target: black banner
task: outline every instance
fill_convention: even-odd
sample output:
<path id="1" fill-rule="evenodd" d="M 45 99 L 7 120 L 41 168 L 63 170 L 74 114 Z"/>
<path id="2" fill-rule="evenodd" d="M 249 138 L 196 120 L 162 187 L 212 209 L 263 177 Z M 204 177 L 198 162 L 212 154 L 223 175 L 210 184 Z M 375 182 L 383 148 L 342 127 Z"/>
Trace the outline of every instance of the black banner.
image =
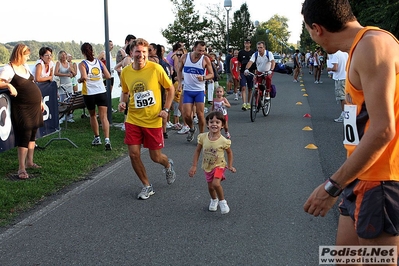
<path id="1" fill-rule="evenodd" d="M 57 90 L 57 86 L 55 82 L 48 82 L 44 83 L 37 83 L 40 89 L 42 94 L 44 106 L 43 118 L 44 122 L 44 126 L 38 129 L 36 137 L 39 138 L 43 137 L 56 131 L 59 125 L 58 112 Z M 14 133 L 11 121 L 11 97 L 8 90 L 0 90 L 0 153 L 12 148 L 15 147 L 15 142 Z"/>

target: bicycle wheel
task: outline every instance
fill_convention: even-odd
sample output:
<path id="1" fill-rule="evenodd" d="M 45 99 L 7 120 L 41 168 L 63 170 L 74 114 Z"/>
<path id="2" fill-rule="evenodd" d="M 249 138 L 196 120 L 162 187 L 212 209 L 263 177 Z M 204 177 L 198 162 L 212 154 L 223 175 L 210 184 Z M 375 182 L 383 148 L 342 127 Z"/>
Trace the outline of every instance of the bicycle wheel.
<path id="1" fill-rule="evenodd" d="M 271 107 L 271 98 L 267 100 L 265 97 L 264 100 L 262 107 L 262 111 L 264 116 L 265 116 L 269 115 Z"/>
<path id="2" fill-rule="evenodd" d="M 256 118 L 256 115 L 258 111 L 258 92 L 255 88 L 255 90 L 253 90 L 251 100 L 250 117 L 252 122 L 254 122 Z"/>

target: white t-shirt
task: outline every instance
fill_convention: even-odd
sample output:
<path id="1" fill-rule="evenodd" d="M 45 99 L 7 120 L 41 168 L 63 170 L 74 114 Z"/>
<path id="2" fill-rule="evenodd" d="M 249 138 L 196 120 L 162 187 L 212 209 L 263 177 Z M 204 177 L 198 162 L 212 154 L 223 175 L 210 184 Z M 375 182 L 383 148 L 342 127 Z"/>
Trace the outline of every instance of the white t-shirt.
<path id="1" fill-rule="evenodd" d="M 1 70 L 0 68 L 0 79 L 6 80 L 7 83 L 11 82 L 12 78 L 14 77 L 15 73 L 13 69 L 10 64 L 6 64 Z M 29 78 L 31 73 L 30 70 L 29 66 L 26 64 L 24 65 L 27 71 L 28 72 L 20 77 L 27 79 Z"/>
<path id="2" fill-rule="evenodd" d="M 252 55 L 250 60 L 249 61 L 255 62 L 255 54 L 257 53 L 258 55 L 256 61 L 256 66 L 258 71 L 261 72 L 265 72 L 271 70 L 271 61 L 275 60 L 273 54 L 269 51 L 267 51 L 268 53 L 269 58 L 266 56 L 266 50 L 263 56 L 262 56 L 258 53 L 260 52 L 256 52 Z"/>
<path id="3" fill-rule="evenodd" d="M 334 71 L 333 74 L 333 79 L 336 80 L 345 80 L 346 78 L 346 65 L 348 58 L 348 53 L 344 52 L 343 52 L 339 50 L 334 54 L 331 60 L 331 64 L 336 64 L 339 66 L 338 67 L 337 71 Z"/>

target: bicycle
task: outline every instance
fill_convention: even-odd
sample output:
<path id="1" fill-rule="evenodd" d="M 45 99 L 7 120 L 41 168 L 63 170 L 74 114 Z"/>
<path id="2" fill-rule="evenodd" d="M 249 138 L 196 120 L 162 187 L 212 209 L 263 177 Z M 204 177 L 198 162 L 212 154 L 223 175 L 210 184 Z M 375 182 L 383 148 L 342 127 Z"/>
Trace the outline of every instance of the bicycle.
<path id="1" fill-rule="evenodd" d="M 271 106 L 271 100 L 270 96 L 267 100 L 265 91 L 266 89 L 266 76 L 269 75 L 265 72 L 259 72 L 258 74 L 254 74 L 250 72 L 249 74 L 254 75 L 255 79 L 254 89 L 252 89 L 252 95 L 250 105 L 251 106 L 250 111 L 250 117 L 252 122 L 254 122 L 256 118 L 257 113 L 262 109 L 262 112 L 264 116 L 268 116 L 270 112 Z M 260 82 L 258 81 L 261 80 Z"/>

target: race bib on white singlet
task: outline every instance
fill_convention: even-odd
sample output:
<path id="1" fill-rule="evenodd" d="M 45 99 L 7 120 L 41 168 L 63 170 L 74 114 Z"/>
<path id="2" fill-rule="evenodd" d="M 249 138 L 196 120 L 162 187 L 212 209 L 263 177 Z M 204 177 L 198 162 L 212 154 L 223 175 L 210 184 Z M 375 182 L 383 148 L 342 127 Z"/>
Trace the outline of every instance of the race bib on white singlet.
<path id="1" fill-rule="evenodd" d="M 359 137 L 356 123 L 357 107 L 356 105 L 345 105 L 344 110 L 345 114 L 344 115 L 344 139 L 343 143 L 349 145 L 358 145 L 359 143 Z"/>
<path id="2" fill-rule="evenodd" d="M 155 98 L 153 92 L 154 91 L 148 90 L 143 92 L 138 92 L 134 94 L 134 100 L 136 109 L 137 108 L 144 108 L 156 104 Z"/>

